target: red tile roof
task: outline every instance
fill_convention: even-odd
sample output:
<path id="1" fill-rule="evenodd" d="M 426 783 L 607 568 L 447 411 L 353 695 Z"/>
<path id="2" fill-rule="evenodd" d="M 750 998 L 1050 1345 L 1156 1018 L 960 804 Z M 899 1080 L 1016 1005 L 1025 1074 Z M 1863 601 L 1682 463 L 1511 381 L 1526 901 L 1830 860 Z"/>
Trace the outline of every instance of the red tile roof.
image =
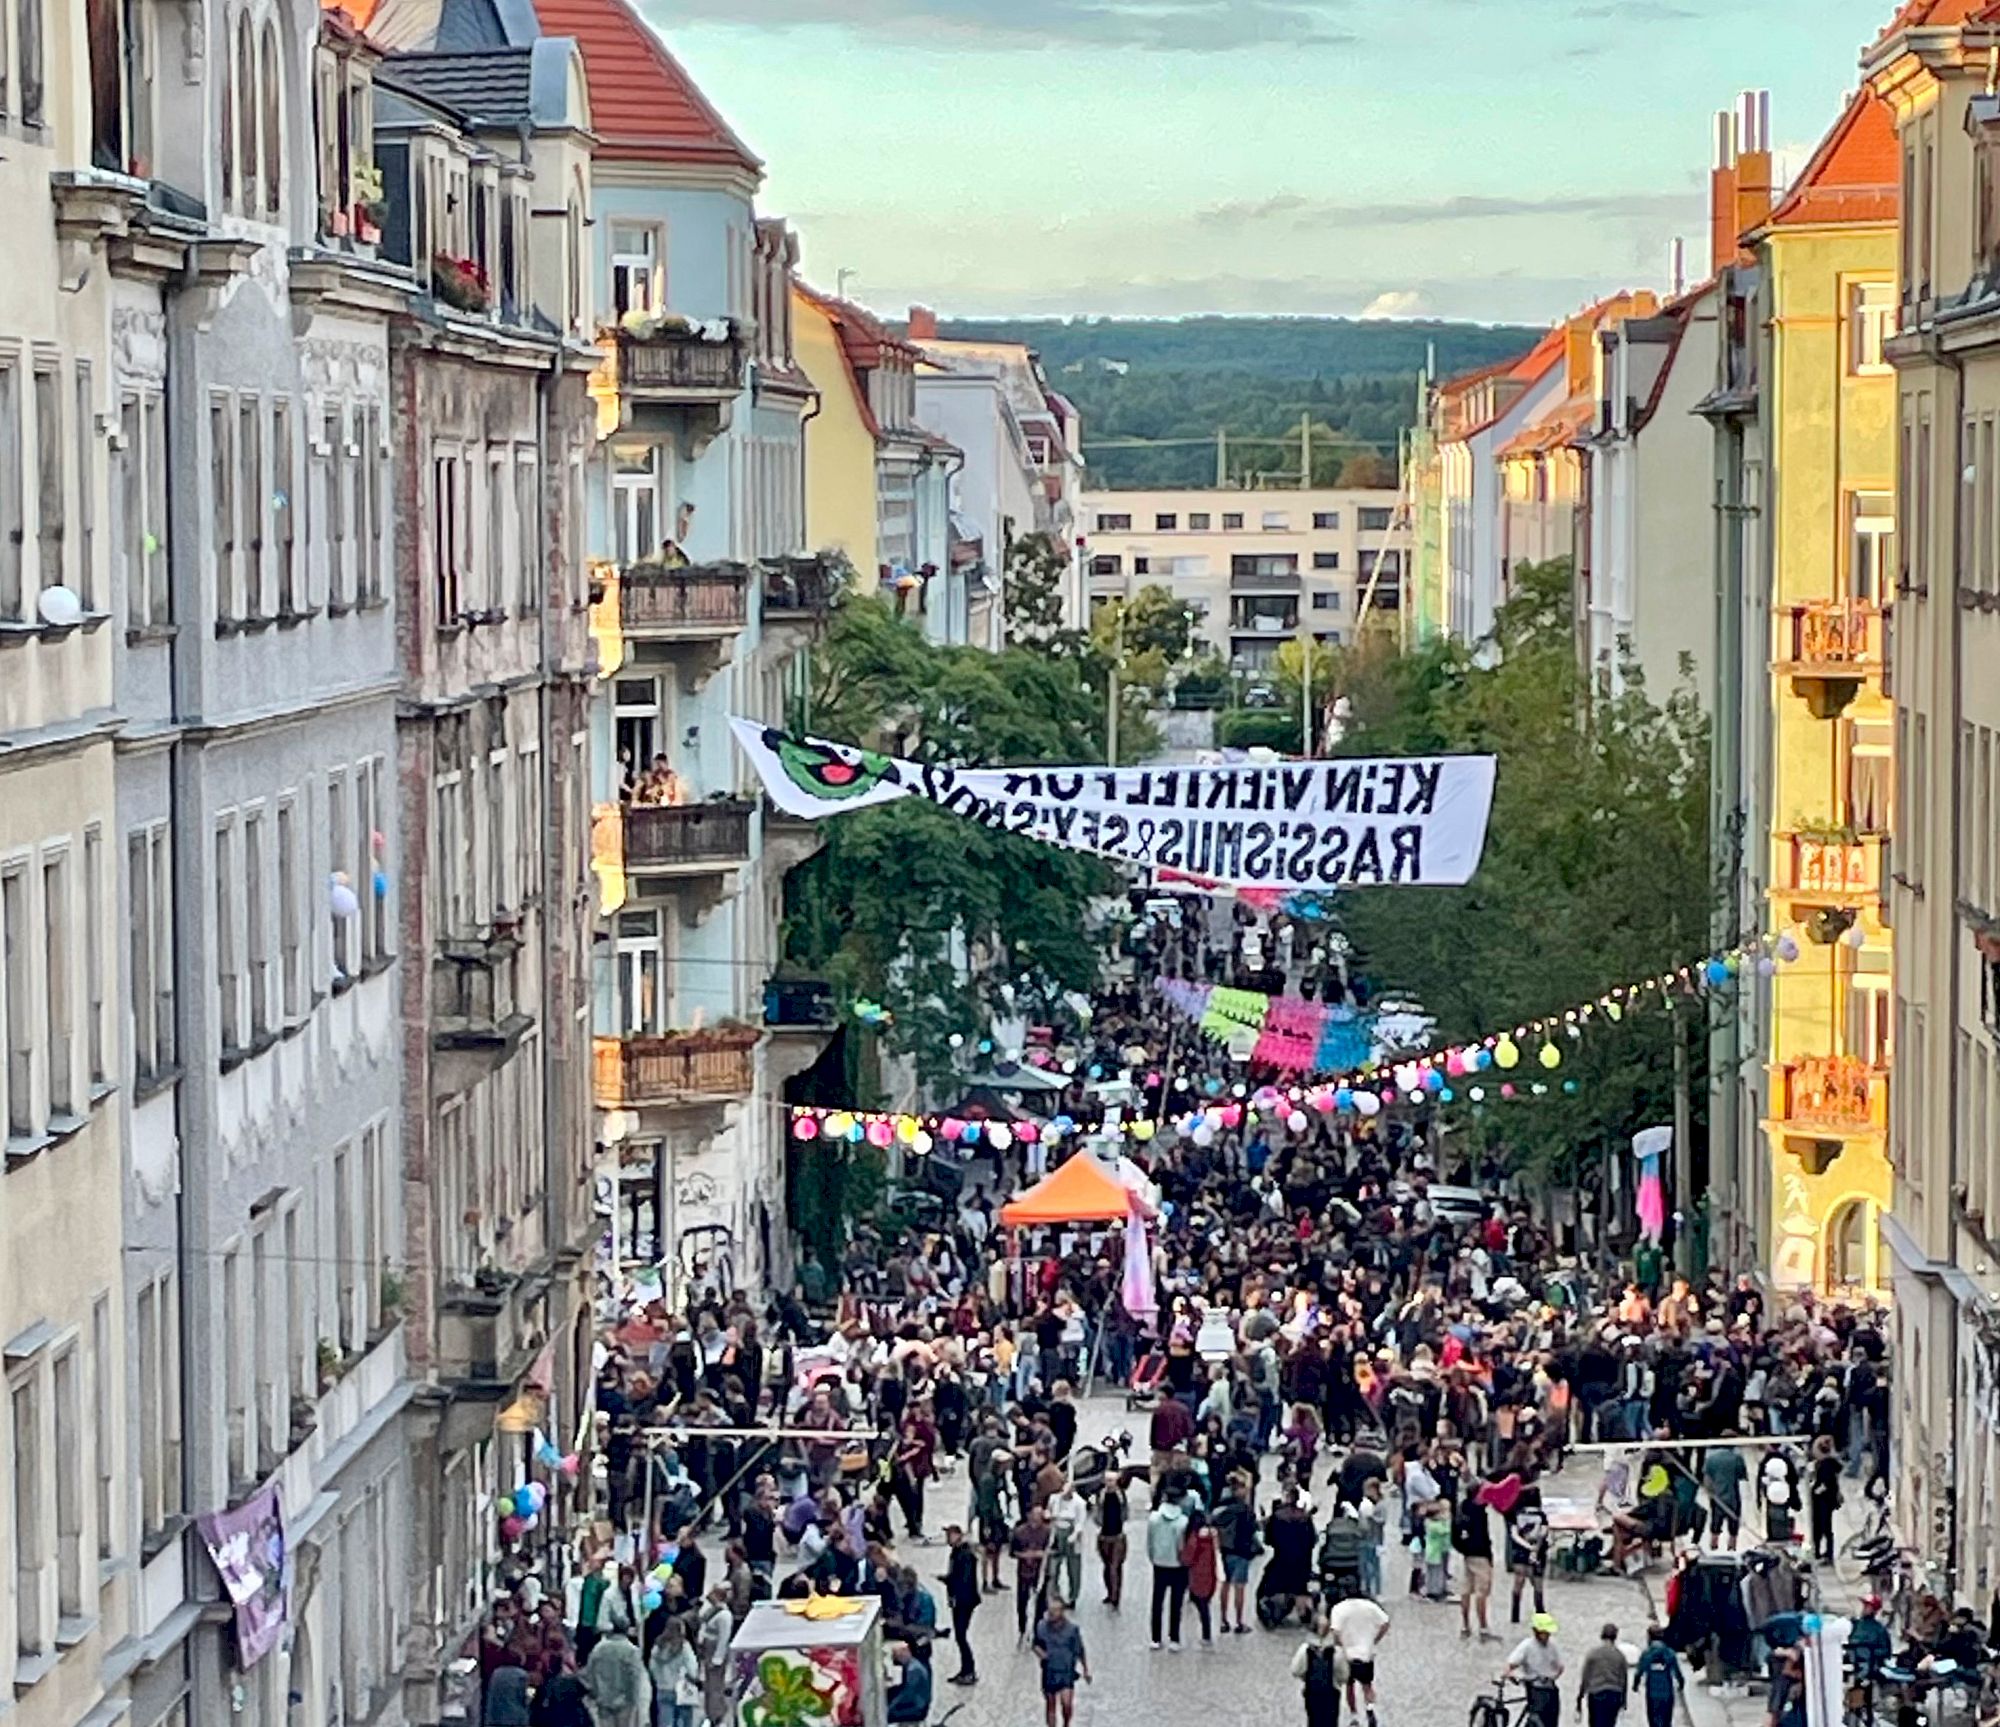
<path id="1" fill-rule="evenodd" d="M 1434 388 L 1441 395 L 1454 394 L 1489 379 L 1509 372 L 1526 356 L 1516 355 L 1448 377 L 1438 382 Z"/>
<path id="2" fill-rule="evenodd" d="M 593 129 L 599 140 L 598 156 L 608 160 L 733 166 L 760 173 L 762 165 L 700 91 L 657 34 L 625 0 L 533 0 L 545 35 L 575 38 L 584 56 Z"/>
<path id="3" fill-rule="evenodd" d="M 1895 222 L 1899 213 L 1901 152 L 1889 105 L 1867 88 L 1856 93 L 1783 199 L 1774 207 L 1766 223 L 1771 227 L 1851 223 Z M 1936 7 L 1967 4 L 1967 0 L 1915 0 Z"/>
<path id="4" fill-rule="evenodd" d="M 1880 41 L 1903 29 L 1931 26 L 1938 27 L 1960 24 L 1982 16 L 1994 9 L 1994 0 L 1906 0 L 1880 34 Z"/>
<path id="5" fill-rule="evenodd" d="M 1573 400 L 1567 402 L 1546 417 L 1526 427 L 1499 452 L 1501 458 L 1543 454 L 1570 444 L 1576 436 L 1590 427 L 1594 419 L 1594 405 L 1587 401 Z"/>

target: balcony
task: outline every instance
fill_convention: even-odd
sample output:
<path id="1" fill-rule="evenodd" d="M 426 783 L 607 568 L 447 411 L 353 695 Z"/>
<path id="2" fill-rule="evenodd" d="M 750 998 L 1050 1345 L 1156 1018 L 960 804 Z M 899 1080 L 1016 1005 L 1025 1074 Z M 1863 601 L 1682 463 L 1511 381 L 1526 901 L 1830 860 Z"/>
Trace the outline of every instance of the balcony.
<path id="1" fill-rule="evenodd" d="M 623 863 L 626 874 L 712 875 L 740 868 L 750 861 L 751 819 L 755 805 L 749 800 L 726 798 L 703 803 L 626 807 L 623 813 Z"/>
<path id="2" fill-rule="evenodd" d="M 476 936 L 440 939 L 433 955 L 430 1040 L 436 1059 L 440 1088 L 451 1092 L 466 1088 L 506 1062 L 534 1022 L 531 1015 L 521 1010 L 519 998 L 519 965 L 523 946 L 517 923 L 500 923 Z"/>
<path id="3" fill-rule="evenodd" d="M 1794 691 L 1805 699 L 1816 718 L 1832 718 L 1846 710 L 1868 678 L 1880 676 L 1884 668 L 1884 615 L 1880 607 L 1856 601 L 1831 599 L 1811 601 L 1784 609 L 1788 615 L 1779 621 L 1777 672 L 1790 678 Z"/>
<path id="4" fill-rule="evenodd" d="M 681 439 L 683 455 L 695 460 L 729 423 L 735 401 L 747 384 L 747 343 L 733 321 L 721 320 L 703 324 L 671 316 L 629 322 L 602 336 L 601 345 L 611 350 L 620 423 L 636 429 L 671 432 Z"/>
<path id="5" fill-rule="evenodd" d="M 842 561 L 830 554 L 766 559 L 761 565 L 762 614 L 765 624 L 800 624 L 813 628 L 823 624 L 830 615 L 844 586 L 846 571 Z"/>
<path id="6" fill-rule="evenodd" d="M 1779 1069 L 1774 1090 L 1775 1123 L 1788 1137 L 1837 1142 L 1850 1136 L 1880 1134 L 1886 1130 L 1888 1072 L 1856 1056 L 1831 1055 L 1804 1057 Z M 1822 1153 L 1821 1169 L 1837 1148 Z"/>
<path id="7" fill-rule="evenodd" d="M 1829 907 L 1858 909 L 1874 903 L 1880 897 L 1881 871 L 1881 842 L 1879 838 L 1818 838 L 1795 832 L 1787 838 L 1779 856 L 1779 883 L 1773 894 L 1806 908 Z"/>
<path id="8" fill-rule="evenodd" d="M 751 1096 L 755 1081 L 755 1050 L 761 1034 L 749 1027 L 724 1027 L 708 1030 L 593 1040 L 595 1101 L 602 1108 L 645 1106 L 685 1107 L 741 1101 Z"/>
<path id="9" fill-rule="evenodd" d="M 729 637 L 742 630 L 748 622 L 749 567 L 740 564 L 722 563 L 674 566 L 644 560 L 626 565 L 618 571 L 619 617 L 623 634 L 640 641 L 701 641 Z"/>

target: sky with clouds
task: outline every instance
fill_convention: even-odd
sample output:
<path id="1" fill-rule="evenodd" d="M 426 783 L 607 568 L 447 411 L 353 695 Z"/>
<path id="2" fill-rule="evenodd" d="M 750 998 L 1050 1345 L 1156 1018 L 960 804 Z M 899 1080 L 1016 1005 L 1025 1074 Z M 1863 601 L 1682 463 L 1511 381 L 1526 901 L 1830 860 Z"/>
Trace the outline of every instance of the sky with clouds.
<path id="1" fill-rule="evenodd" d="M 1542 322 L 1617 286 L 1663 286 L 1670 240 L 1685 235 L 1695 273 L 1706 263 L 1706 185 L 1715 113 L 1745 88 L 1769 88 L 1780 171 L 1800 165 L 1855 83 L 1858 50 L 1892 12 L 1887 0 L 1235 0 L 636 0 L 769 169 L 761 209 L 790 217 L 802 234 L 808 274 L 889 312 L 920 301 L 952 314 L 1363 313 Z"/>

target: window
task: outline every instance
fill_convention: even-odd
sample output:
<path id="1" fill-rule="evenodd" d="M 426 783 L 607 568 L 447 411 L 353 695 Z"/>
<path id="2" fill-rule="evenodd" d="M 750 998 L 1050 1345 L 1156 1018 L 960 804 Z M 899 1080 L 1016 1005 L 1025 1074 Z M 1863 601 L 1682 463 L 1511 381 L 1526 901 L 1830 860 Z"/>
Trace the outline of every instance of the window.
<path id="1" fill-rule="evenodd" d="M 139 1475 L 142 1531 L 148 1555 L 160 1547 L 168 1521 L 180 1512 L 180 1353 L 177 1279 L 170 1269 L 138 1288 L 135 1304 L 134 1344 L 139 1354 Z"/>
<path id="2" fill-rule="evenodd" d="M 290 402 L 281 399 L 273 401 L 271 422 L 273 539 L 277 586 L 277 616 L 284 620 L 295 616 L 303 610 L 298 592 L 295 553 L 295 516 L 292 506 L 295 461 Z"/>
<path id="3" fill-rule="evenodd" d="M 117 1405 L 111 1303 L 110 1292 L 100 1292 L 93 1302 L 91 1366 L 93 1414 L 90 1441 L 94 1464 L 96 1549 L 100 1562 L 115 1557 L 117 1547 L 116 1477 L 113 1472 L 113 1436 Z"/>
<path id="4" fill-rule="evenodd" d="M 369 960 L 379 962 L 390 952 L 389 930 L 390 904 L 386 893 L 375 891 L 375 875 L 378 870 L 386 872 L 387 864 L 382 828 L 386 823 L 385 759 L 377 755 L 365 764 L 372 822 L 365 836 L 367 850 L 362 859 L 361 895 L 366 925 L 365 943 Z"/>
<path id="5" fill-rule="evenodd" d="M 1884 342 L 1895 330 L 1897 314 L 1897 288 L 1893 282 L 1859 282 L 1849 287 L 1850 343 L 1850 369 L 1856 375 L 1888 374 L 1892 369 L 1884 354 Z"/>
<path id="6" fill-rule="evenodd" d="M 1178 525 L 1178 516 L 1173 513 L 1160 513 L 1155 515 L 1155 527 L 1157 531 L 1174 531 Z"/>
<path id="7" fill-rule="evenodd" d="M 209 420 L 211 468 L 211 517 L 218 620 L 232 620 L 241 616 L 241 596 L 235 551 L 236 514 L 232 444 L 234 420 L 229 396 L 220 394 L 211 397 Z"/>
<path id="8" fill-rule="evenodd" d="M 76 464 L 78 569 L 73 584 L 86 611 L 93 609 L 97 599 L 94 567 L 95 543 L 95 497 L 94 448 L 95 412 L 92 397 L 92 369 L 89 361 L 79 358 L 74 363 L 75 410 L 75 454 Z"/>
<path id="9" fill-rule="evenodd" d="M 1326 531 L 1337 530 L 1340 526 L 1340 518 L 1338 510 L 1325 512 L 1314 512 L 1312 519 L 1313 528 L 1318 531 Z"/>
<path id="10" fill-rule="evenodd" d="M 1133 560 L 1133 570 L 1135 574 L 1143 575 L 1151 573 L 1151 564 L 1148 556 L 1141 554 L 1135 556 Z"/>
<path id="11" fill-rule="evenodd" d="M 351 863 L 342 863 L 352 871 L 351 880 L 361 909 L 357 917 L 361 958 L 364 969 L 380 958 L 379 939 L 380 927 L 368 909 L 373 900 L 372 890 L 374 869 L 373 842 L 377 817 L 377 783 L 371 775 L 368 762 L 356 763 L 353 773 L 353 788 L 355 800 L 354 854 Z"/>
<path id="12" fill-rule="evenodd" d="M 38 561 L 37 582 L 44 588 L 66 581 L 63 550 L 65 441 L 60 374 L 54 369 L 37 367 L 34 376 L 34 403 L 36 427 Z"/>
<path id="13" fill-rule="evenodd" d="M 613 223 L 611 233 L 611 266 L 614 313 L 621 317 L 629 313 L 650 313 L 662 310 L 659 231 L 655 226 Z"/>
<path id="14" fill-rule="evenodd" d="M 334 1182 L 336 1195 L 335 1236 L 338 1341 L 344 1351 L 352 1351 L 359 1346 L 361 1329 L 356 1308 L 356 1294 L 359 1281 L 356 1260 L 356 1238 L 357 1208 L 353 1191 L 354 1165 L 351 1146 L 343 1145 L 336 1150 L 334 1164 Z"/>
<path id="15" fill-rule="evenodd" d="M 1231 578 L 1270 578 L 1295 579 L 1298 573 L 1298 559 L 1296 554 L 1234 554 L 1231 559 Z"/>
<path id="16" fill-rule="evenodd" d="M 264 209 L 266 216 L 275 219 L 281 211 L 284 132 L 282 89 L 282 69 L 276 25 L 267 21 L 263 34 L 261 77 Z"/>
<path id="17" fill-rule="evenodd" d="M 49 1464 L 49 1443 L 42 1430 L 41 1376 L 38 1363 L 33 1363 L 10 1380 L 17 1648 L 21 1657 L 35 1658 L 53 1651 L 53 1630 L 45 1597 L 47 1527 L 43 1504 L 44 1486 Z"/>
<path id="18" fill-rule="evenodd" d="M 0 619 L 16 619 L 29 615 L 24 608 L 23 535 L 24 528 L 23 459 L 19 395 L 19 367 L 0 361 Z"/>
<path id="19" fill-rule="evenodd" d="M 243 880 L 245 895 L 247 981 L 249 990 L 249 1026 L 254 1045 L 261 1045 L 270 1034 L 268 933 L 266 927 L 265 843 L 263 814 L 259 809 L 246 812 L 243 821 Z"/>
<path id="20" fill-rule="evenodd" d="M 9 1137 L 27 1139 L 36 1133 L 33 1092 L 34 1053 L 32 984 L 28 919 L 28 884 L 25 866 L 17 865 L 0 874 L 0 944 L 4 953 L 4 999 L 0 999 L 0 1011 L 4 1011 L 6 1036 L 7 1126 Z"/>
<path id="21" fill-rule="evenodd" d="M 244 610 L 240 615 L 249 618 L 263 618 L 271 615 L 265 603 L 264 584 L 263 534 L 265 497 L 262 479 L 263 424 L 261 398 L 249 395 L 238 402 L 238 455 L 241 471 L 241 540 L 244 564 L 242 588 Z"/>
<path id="22" fill-rule="evenodd" d="M 620 912 L 617 921 L 617 961 L 618 1029 L 621 1036 L 655 1034 L 665 1030 L 664 957 L 658 911 Z"/>
<path id="23" fill-rule="evenodd" d="M 62 1619 L 81 1620 L 96 1583 L 94 1571 L 87 1575 L 86 1564 L 94 1555 L 87 1552 L 84 1539 L 84 1481 L 85 1435 L 82 1395 L 80 1351 L 73 1343 L 55 1355 L 52 1366 L 56 1516 L 57 1612 Z"/>
<path id="24" fill-rule="evenodd" d="M 1222 517 L 1222 528 L 1226 531 L 1241 530 L 1244 524 L 1244 515 L 1239 512 L 1225 512 Z"/>
<path id="25" fill-rule="evenodd" d="M 1265 531 L 1287 531 L 1289 527 L 1289 517 L 1287 512 L 1266 510 L 1261 515 L 1261 528 Z"/>
<path id="26" fill-rule="evenodd" d="M 1098 554 L 1091 557 L 1090 572 L 1093 576 L 1117 576 L 1123 573 L 1123 558 L 1117 555 Z"/>
<path id="27" fill-rule="evenodd" d="M 614 684 L 614 723 L 616 756 L 624 773 L 635 777 L 645 771 L 662 748 L 664 736 L 658 680 L 651 676 L 619 677 Z"/>
<path id="28" fill-rule="evenodd" d="M 538 467 L 532 446 L 517 450 L 514 464 L 515 526 L 518 567 L 518 600 L 521 616 L 531 616 L 540 610 L 542 570 L 539 548 L 540 537 Z"/>
<path id="29" fill-rule="evenodd" d="M 433 568 L 435 587 L 435 624 L 444 628 L 462 620 L 461 572 L 467 549 L 463 543 L 460 517 L 465 468 L 458 454 L 445 452 L 434 455 L 432 492 Z"/>
<path id="30" fill-rule="evenodd" d="M 257 1473 L 249 1385 L 250 1352 L 246 1331 L 250 1308 L 245 1286 L 246 1276 L 243 1246 L 239 1240 L 225 1248 L 222 1264 L 222 1286 L 224 1370 L 223 1374 L 229 1498 L 236 1498 L 236 1485 L 249 1483 Z"/>
<path id="31" fill-rule="evenodd" d="M 1336 591 L 1319 590 L 1312 593 L 1312 609 L 1319 611 L 1339 611 L 1341 607 L 1341 594 Z"/>
<path id="32" fill-rule="evenodd" d="M 78 1115 L 70 945 L 71 919 L 68 854 L 59 851 L 45 855 L 42 868 L 44 989 L 46 1018 L 49 1113 L 52 1118 Z"/>
<path id="33" fill-rule="evenodd" d="M 159 526 L 164 520 L 165 457 L 163 408 L 158 396 L 127 393 L 120 402 L 120 449 L 117 453 L 117 491 L 121 518 L 117 544 L 124 572 L 127 628 L 138 630 L 168 622 L 169 610 Z"/>
<path id="34" fill-rule="evenodd" d="M 46 124 L 44 48 L 42 14 L 45 0 L 19 0 L 19 39 L 18 46 L 21 119 L 25 125 L 38 128 Z"/>
<path id="35" fill-rule="evenodd" d="M 1363 532 L 1383 532 L 1390 529 L 1393 519 L 1393 509 L 1385 507 L 1363 507 L 1358 512 L 1357 521 L 1359 530 Z"/>
<path id="36" fill-rule="evenodd" d="M 1129 513 L 1098 513 L 1095 517 L 1095 532 L 1116 532 L 1129 531 L 1131 526 L 1131 517 Z"/>
<path id="37" fill-rule="evenodd" d="M 1893 590 L 1896 527 L 1894 494 L 1884 492 L 1854 492 L 1848 497 L 1849 549 L 1846 598 L 1865 604 L 1882 605 Z"/>
<path id="38" fill-rule="evenodd" d="M 346 770 L 332 770 L 327 777 L 327 828 L 329 839 L 329 855 L 336 870 L 344 868 L 349 852 L 349 808 Z M 353 919 L 333 914 L 329 908 L 335 982 L 344 982 L 352 977 L 356 968 L 354 945 Z"/>
<path id="39" fill-rule="evenodd" d="M 135 1083 L 154 1081 L 173 1067 L 175 1056 L 173 985 L 174 971 L 171 890 L 171 860 L 166 826 L 160 824 L 132 832 L 128 837 L 128 890 L 130 898 L 129 955 L 131 970 L 131 1014 Z"/>
<path id="40" fill-rule="evenodd" d="M 1188 526 L 1190 530 L 1197 531 L 1209 530 L 1211 523 L 1211 515 L 1207 512 L 1191 512 L 1188 517 Z"/>
<path id="41" fill-rule="evenodd" d="M 621 563 L 641 562 L 655 555 L 661 546 L 657 450 L 651 445 L 617 445 L 613 451 L 613 513 L 614 557 Z"/>
<path id="42" fill-rule="evenodd" d="M 217 824 L 213 838 L 216 962 L 221 1053 L 225 1063 L 242 1054 L 240 930 L 236 900 L 238 878 L 235 872 L 234 817 L 226 817 Z"/>
<path id="43" fill-rule="evenodd" d="M 1340 569 L 1340 553 L 1335 552 L 1314 552 L 1311 566 L 1316 570 L 1329 571 Z"/>
<path id="44" fill-rule="evenodd" d="M 461 823 L 460 778 L 456 773 L 439 777 L 436 784 L 432 868 L 437 897 L 435 908 L 440 935 L 456 935 L 463 924 L 461 870 L 466 839 Z"/>
<path id="45" fill-rule="evenodd" d="M 296 802 L 288 798 L 278 804 L 276 819 L 278 891 L 280 1012 L 287 1023 L 295 1022 L 305 1012 L 304 991 L 305 968 L 301 912 L 302 875 L 298 847 L 298 824 Z"/>
<path id="46" fill-rule="evenodd" d="M 484 474 L 485 486 L 485 544 L 474 566 L 481 583 L 483 609 L 502 610 L 505 594 L 503 579 L 510 565 L 506 555 L 509 518 L 512 514 L 512 494 L 508 479 L 508 456 L 504 447 L 489 446 Z"/>
<path id="47" fill-rule="evenodd" d="M 106 929 L 102 831 L 94 825 L 85 830 L 83 852 L 84 933 L 85 945 L 85 1049 L 88 1076 L 93 1087 L 103 1086 L 108 1080 L 105 1032 L 104 945 Z"/>
<path id="48" fill-rule="evenodd" d="M 358 556 L 357 592 L 361 604 L 379 603 L 383 598 L 383 478 L 388 457 L 383 434 L 383 410 L 375 403 L 357 409 L 357 435 L 360 440 L 356 535 Z"/>

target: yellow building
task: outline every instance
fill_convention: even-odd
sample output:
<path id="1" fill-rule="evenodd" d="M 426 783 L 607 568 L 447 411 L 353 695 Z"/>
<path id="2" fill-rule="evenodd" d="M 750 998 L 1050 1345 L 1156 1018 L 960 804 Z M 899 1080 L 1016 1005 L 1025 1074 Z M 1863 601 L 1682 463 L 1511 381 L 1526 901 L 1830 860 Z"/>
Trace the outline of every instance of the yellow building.
<path id="1" fill-rule="evenodd" d="M 853 369 L 840 326 L 842 304 L 795 283 L 792 289 L 796 362 L 809 378 L 819 398 L 819 409 L 806 430 L 806 507 L 807 543 L 817 549 L 844 552 L 853 566 L 857 588 L 867 592 L 876 586 L 880 562 L 877 504 L 877 427 L 864 385 Z"/>
<path id="2" fill-rule="evenodd" d="M 1883 687 L 1884 605 L 1892 585 L 1896 385 L 1882 346 L 1893 325 L 1897 286 L 1898 147 L 1888 106 L 1867 90 L 1855 96 L 1791 189 L 1752 236 L 1763 282 L 1766 337 L 1762 411 L 1770 468 L 1763 504 L 1769 575 L 1769 752 L 1761 805 L 1767 826 L 1771 926 L 1798 946 L 1772 977 L 1767 1031 L 1770 1277 L 1777 1286 L 1880 1290 L 1887 1280 L 1878 1224 L 1892 1192 L 1885 1147 L 1892 1018 L 1890 931 L 1882 916 L 1883 852 L 1889 825 L 1895 720 Z"/>

